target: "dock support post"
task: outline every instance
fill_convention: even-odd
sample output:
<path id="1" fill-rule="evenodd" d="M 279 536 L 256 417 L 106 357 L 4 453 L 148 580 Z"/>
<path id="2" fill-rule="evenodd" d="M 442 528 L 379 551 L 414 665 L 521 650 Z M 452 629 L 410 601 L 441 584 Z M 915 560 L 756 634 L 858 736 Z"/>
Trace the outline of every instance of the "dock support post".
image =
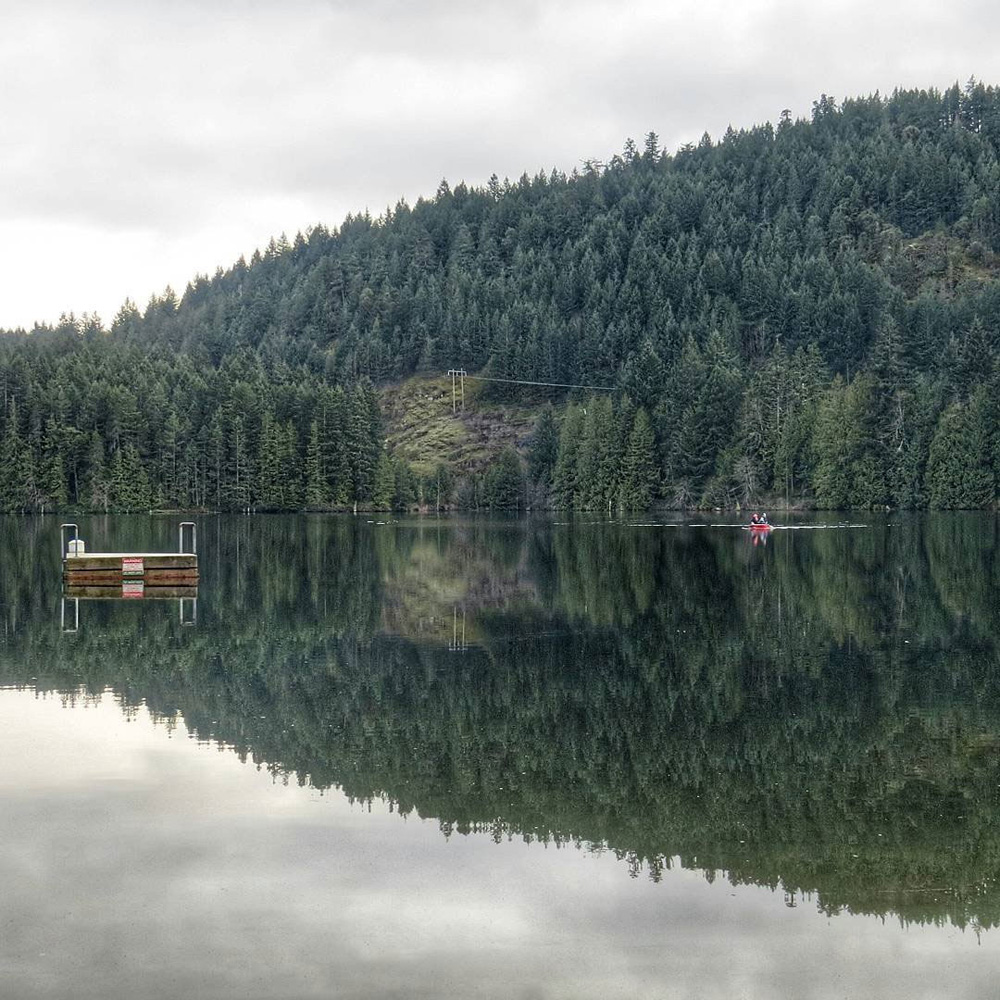
<path id="1" fill-rule="evenodd" d="M 61 549 L 60 556 L 60 561 L 65 561 L 68 550 L 68 542 L 78 540 L 78 525 L 74 523 L 65 523 L 60 525 L 60 545 Z M 72 529 L 72 534 L 71 538 L 67 538 L 68 529 Z"/>

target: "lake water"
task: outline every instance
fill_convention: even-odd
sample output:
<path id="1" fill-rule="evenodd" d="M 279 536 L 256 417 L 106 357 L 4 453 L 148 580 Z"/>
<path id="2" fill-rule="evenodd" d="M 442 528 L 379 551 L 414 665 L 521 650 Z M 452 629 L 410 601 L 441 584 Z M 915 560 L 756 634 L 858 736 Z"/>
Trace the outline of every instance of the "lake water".
<path id="1" fill-rule="evenodd" d="M 0 519 L 0 994 L 14 998 L 687 998 L 996 997 L 1000 953 L 1000 521 L 972 514 L 803 520 L 755 545 L 746 531 L 711 523 L 346 517 L 205 517 L 198 522 L 202 580 L 194 601 L 63 600 L 57 519 Z M 81 518 L 81 533 L 92 550 L 173 550 L 177 518 Z"/>

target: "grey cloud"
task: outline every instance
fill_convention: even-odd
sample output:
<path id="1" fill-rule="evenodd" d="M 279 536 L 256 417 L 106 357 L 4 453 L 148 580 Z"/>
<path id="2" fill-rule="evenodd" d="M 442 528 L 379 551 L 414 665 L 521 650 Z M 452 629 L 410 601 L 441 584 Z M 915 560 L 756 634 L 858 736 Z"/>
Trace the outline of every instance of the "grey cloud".
<path id="1" fill-rule="evenodd" d="M 221 218 L 250 238 L 265 224 L 290 229 L 304 222 L 338 223 L 345 213 L 431 194 L 442 176 L 472 183 L 555 167 L 569 171 L 586 157 L 606 158 L 652 128 L 669 149 L 700 136 L 775 118 L 785 106 L 801 116 L 822 91 L 841 97 L 896 86 L 945 86 L 970 75 L 1000 79 L 1000 60 L 993 43 L 1000 14 L 981 0 L 942 4 L 764 0 L 751 4 L 705 0 L 697 5 L 603 0 L 500 3 L 305 0 L 283 4 L 146 0 L 138 2 L 15 4 L 5 11 L 0 43 L 0 164 L 0 221 L 72 223 L 102 234 L 145 232 L 170 242 L 204 231 L 207 241 Z M 294 218 L 276 220 L 267 204 L 294 204 Z M 108 281 L 114 281 L 115 261 L 108 261 Z"/>

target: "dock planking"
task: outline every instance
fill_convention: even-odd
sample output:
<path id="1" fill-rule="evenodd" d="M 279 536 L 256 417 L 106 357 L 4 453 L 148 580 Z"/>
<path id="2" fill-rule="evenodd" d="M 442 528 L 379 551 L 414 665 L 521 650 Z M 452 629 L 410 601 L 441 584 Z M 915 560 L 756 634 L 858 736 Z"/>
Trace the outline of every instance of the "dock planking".
<path id="1" fill-rule="evenodd" d="M 180 572 L 148 569 L 142 574 L 125 574 L 120 570 L 88 571 L 77 571 L 68 568 L 63 575 L 66 586 L 113 586 L 129 580 L 141 580 L 148 586 L 197 586 L 199 581 L 198 571 Z"/>
<path id="2" fill-rule="evenodd" d="M 197 567 L 197 555 L 189 553 L 109 553 L 93 552 L 80 555 L 68 555 L 64 561 L 68 565 L 81 569 L 96 569 L 120 567 L 124 560 L 140 560 L 152 568 L 184 568 Z"/>

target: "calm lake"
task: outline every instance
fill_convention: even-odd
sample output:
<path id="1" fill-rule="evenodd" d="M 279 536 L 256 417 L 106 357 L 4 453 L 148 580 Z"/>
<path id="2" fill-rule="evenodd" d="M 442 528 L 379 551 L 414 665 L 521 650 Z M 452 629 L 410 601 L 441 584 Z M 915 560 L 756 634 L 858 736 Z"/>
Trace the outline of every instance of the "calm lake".
<path id="1" fill-rule="evenodd" d="M 62 596 L 58 518 L 0 518 L 0 990 L 12 998 L 643 998 L 996 997 L 1000 944 L 1000 520 L 990 515 L 800 518 L 757 544 L 739 527 L 700 522 L 289 516 L 200 517 L 198 600 L 72 600 Z M 79 518 L 89 549 L 174 551 L 178 518 Z"/>

